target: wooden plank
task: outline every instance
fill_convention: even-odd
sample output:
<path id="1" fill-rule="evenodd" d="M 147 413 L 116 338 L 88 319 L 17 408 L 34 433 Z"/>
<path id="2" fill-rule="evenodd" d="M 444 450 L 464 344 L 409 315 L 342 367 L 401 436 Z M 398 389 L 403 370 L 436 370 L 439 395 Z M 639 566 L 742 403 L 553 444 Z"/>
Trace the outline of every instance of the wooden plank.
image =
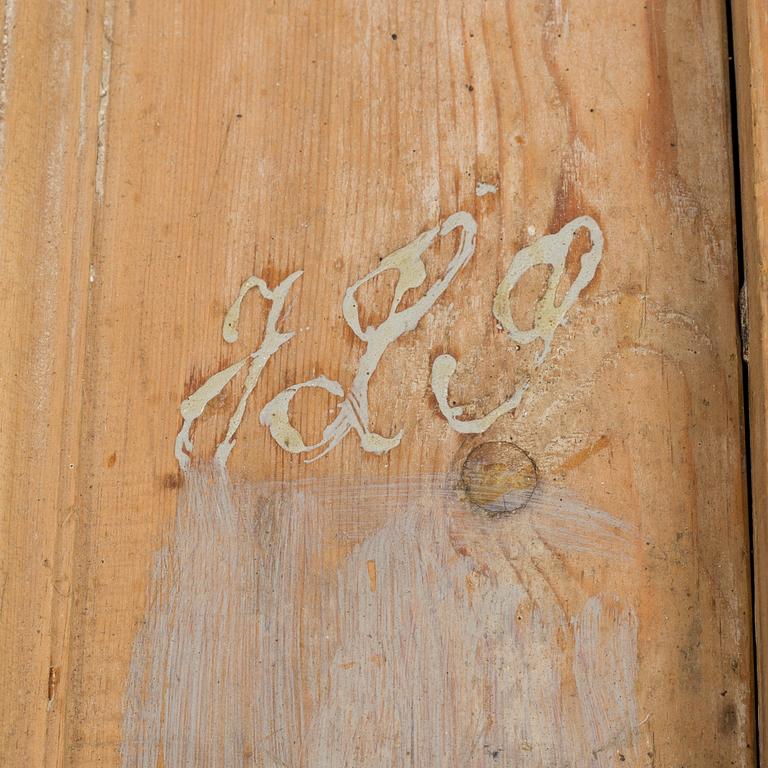
<path id="1" fill-rule="evenodd" d="M 62 4 L 8 2 L 4 3 L 0 58 L 0 251 L 3 297 L 0 307 L 3 407 L 0 411 L 0 459 L 4 468 L 0 485 L 0 655 L 0 763 L 9 766 L 56 765 L 63 752 L 63 708 L 59 706 L 67 680 L 65 669 L 71 627 L 69 617 L 73 592 L 70 574 L 73 534 L 77 515 L 75 481 L 78 453 L 94 170 L 96 159 L 96 110 L 101 53 L 100 12 Z"/>
<path id="2" fill-rule="evenodd" d="M 753 765 L 751 625 L 724 14 L 722 4 L 623 1 L 363 3 L 116 0 L 76 18 L 80 57 L 68 71 L 87 94 L 45 107 L 46 120 L 84 113 L 85 170 L 71 145 L 61 225 L 89 236 L 57 254 L 73 275 L 54 321 L 35 315 L 50 284 L 40 278 L 29 292 L 20 268 L 11 290 L 28 323 L 3 320 L 32 387 L 14 389 L 18 416 L 3 434 L 14 475 L 5 479 L 11 606 L 6 669 L 23 656 L 30 674 L 10 673 L 22 700 L 10 702 L 3 764 L 84 766 L 330 766 Z M 40 575 L 35 530 L 71 588 L 39 626 L 59 640 L 27 652 L 28 612 L 51 602 L 55 581 Z M 32 338 L 55 344 L 66 372 L 47 393 L 25 351 Z M 18 511 L 39 487 L 55 494 L 26 519 Z M 30 101 L 51 78 L 42 71 L 36 83 L 14 87 Z M 16 237 L 8 252 L 25 247 L 49 265 L 45 249 Z M 60 422 L 34 444 L 24 428 Z M 41 203 L 32 195 L 20 203 L 31 218 Z M 42 174 L 44 151 L 24 145 Z M 249 370 L 254 386 L 238 422 Z M 239 323 L 230 309 L 241 292 Z"/>
<path id="3" fill-rule="evenodd" d="M 768 240 L 768 10 L 763 2 L 738 0 L 734 4 L 734 30 L 741 183 L 742 221 L 745 262 L 748 344 L 749 398 L 755 599 L 755 622 L 757 642 L 758 712 L 762 765 L 768 765 L 766 731 L 768 727 L 768 702 L 766 698 L 768 679 L 765 651 L 768 634 L 768 427 L 766 395 L 768 388 L 766 337 L 768 326 L 768 262 L 765 257 Z"/>

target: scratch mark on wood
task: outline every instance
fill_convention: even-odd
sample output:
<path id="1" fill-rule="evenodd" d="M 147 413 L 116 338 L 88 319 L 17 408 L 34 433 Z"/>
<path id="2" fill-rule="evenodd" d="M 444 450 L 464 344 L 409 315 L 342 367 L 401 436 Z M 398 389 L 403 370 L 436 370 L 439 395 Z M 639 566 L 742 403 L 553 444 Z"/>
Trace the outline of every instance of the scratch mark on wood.
<path id="1" fill-rule="evenodd" d="M 50 710 L 58 685 L 59 679 L 59 668 L 55 666 L 50 666 L 48 676 L 47 695 L 48 705 Z"/>

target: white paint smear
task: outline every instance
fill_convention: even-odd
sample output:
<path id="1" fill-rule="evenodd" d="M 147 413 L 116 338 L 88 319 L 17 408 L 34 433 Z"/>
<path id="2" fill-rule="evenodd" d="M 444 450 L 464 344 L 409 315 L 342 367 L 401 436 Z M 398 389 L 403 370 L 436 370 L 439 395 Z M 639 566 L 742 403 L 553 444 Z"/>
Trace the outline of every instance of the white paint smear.
<path id="1" fill-rule="evenodd" d="M 156 560 L 145 619 L 136 641 L 127 684 L 121 750 L 123 768 L 202 766 L 207 768 L 346 767 L 479 768 L 494 764 L 538 768 L 544 765 L 611 766 L 617 751 L 632 757 L 638 725 L 635 698 L 637 623 L 632 609 L 611 595 L 576 595 L 569 615 L 538 570 L 578 547 L 588 548 L 597 530 L 614 543 L 589 553 L 620 565 L 616 551 L 632 552 L 638 531 L 606 514 L 581 505 L 555 488 L 540 488 L 530 508 L 499 523 L 469 513 L 452 476 L 438 475 L 375 483 L 342 478 L 295 483 L 233 484 L 222 467 L 193 465 L 185 474 L 172 541 Z M 561 530 L 556 546 L 533 526 L 549 518 L 543 529 Z M 477 549 L 469 540 L 476 534 L 485 543 Z M 337 551 L 336 566 L 326 565 L 333 551 Z"/>

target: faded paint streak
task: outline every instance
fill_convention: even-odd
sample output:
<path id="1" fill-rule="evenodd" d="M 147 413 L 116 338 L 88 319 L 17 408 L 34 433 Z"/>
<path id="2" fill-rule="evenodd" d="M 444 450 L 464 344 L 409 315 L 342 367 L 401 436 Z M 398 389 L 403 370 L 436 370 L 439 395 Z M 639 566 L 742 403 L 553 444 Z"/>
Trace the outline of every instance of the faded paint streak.
<path id="1" fill-rule="evenodd" d="M 103 204 L 104 196 L 104 184 L 106 164 L 107 136 L 107 114 L 109 101 L 114 25 L 115 0 L 105 0 L 102 27 L 102 63 L 97 118 L 97 147 L 95 189 L 98 202 Z"/>
<path id="2" fill-rule="evenodd" d="M 623 607 L 618 598 L 606 602 L 592 597 L 587 603 L 581 616 L 574 621 L 575 635 L 575 651 L 573 669 L 580 700 L 585 710 L 585 721 L 589 728 L 589 735 L 596 766 L 615 766 L 617 753 L 631 765 L 637 764 L 638 756 L 635 741 L 639 727 L 634 692 L 635 680 L 637 676 L 637 620 L 634 612 Z"/>
<path id="3" fill-rule="evenodd" d="M 0 167 L 4 168 L 5 156 L 6 122 L 7 118 L 10 69 L 9 64 L 10 60 L 14 26 L 16 15 L 16 0 L 7 0 L 4 4 L 4 15 L 2 31 L 2 36 L 0 40 Z"/>
<path id="4" fill-rule="evenodd" d="M 136 640 L 127 689 L 121 753 L 123 768 L 156 768 L 159 758 L 168 766 L 204 765 L 212 768 L 390 766 L 481 768 L 495 755 L 514 766 L 606 764 L 600 750 L 608 741 L 631 756 L 638 725 L 634 698 L 636 626 L 633 613 L 611 597 L 586 595 L 570 616 L 546 586 L 520 582 L 520 569 L 533 571 L 527 548 L 540 530 L 561 530 L 561 552 L 587 547 L 598 532 L 608 544 L 597 552 L 611 559 L 623 540 L 630 550 L 638 533 L 625 523 L 579 504 L 552 487 L 540 488 L 523 512 L 495 524 L 494 537 L 483 533 L 492 524 L 470 512 L 453 476 L 439 475 L 370 483 L 341 478 L 295 483 L 233 483 L 223 468 L 194 466 L 186 471 L 172 543 L 157 556 L 145 622 Z M 352 544 L 336 568 L 322 568 L 324 550 L 338 540 L 338 519 L 369 519 L 367 530 L 350 530 Z M 496 538 L 511 542 L 513 527 L 519 551 L 512 560 L 492 544 Z M 457 545 L 475 530 L 490 546 Z"/>

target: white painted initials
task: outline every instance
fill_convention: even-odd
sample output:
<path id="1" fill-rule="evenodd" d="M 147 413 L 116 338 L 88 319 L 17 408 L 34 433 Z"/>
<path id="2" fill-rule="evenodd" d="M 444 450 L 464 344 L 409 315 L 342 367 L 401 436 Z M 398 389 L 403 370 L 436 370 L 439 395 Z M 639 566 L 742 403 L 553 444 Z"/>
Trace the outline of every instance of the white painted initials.
<path id="1" fill-rule="evenodd" d="M 387 348 L 408 332 L 414 331 L 425 314 L 432 308 L 474 253 L 477 225 L 470 213 L 460 211 L 447 218 L 442 225 L 425 231 L 408 244 L 385 257 L 376 268 L 346 289 L 342 302 L 343 316 L 353 332 L 366 346 L 347 392 L 340 383 L 321 376 L 287 387 L 270 400 L 260 411 L 260 422 L 268 428 L 273 439 L 286 451 L 299 454 L 321 451 L 307 462 L 318 460 L 334 448 L 351 430 L 357 434 L 362 450 L 381 456 L 400 444 L 403 432 L 387 437 L 370 430 L 369 384 Z M 554 334 L 594 275 L 602 257 L 604 241 L 600 227 L 593 218 L 583 215 L 564 226 L 558 233 L 543 237 L 517 252 L 497 290 L 493 304 L 493 314 L 513 341 L 524 346 L 541 340 L 543 346 L 535 358 L 535 365 L 541 365 L 550 352 Z M 268 361 L 295 333 L 276 330 L 289 290 L 303 272 L 297 270 L 271 291 L 260 277 L 247 278 L 225 317 L 221 335 L 230 344 L 238 339 L 237 326 L 242 302 L 254 287 L 271 305 L 262 342 L 255 352 L 212 376 L 181 404 L 182 427 L 176 438 L 176 457 L 182 469 L 188 468 L 193 447 L 189 431 L 208 405 L 251 360 L 240 399 L 230 419 L 226 435 L 217 447 L 213 461 L 225 467 L 250 397 Z M 430 384 L 441 413 L 456 432 L 480 434 L 519 405 L 531 382 L 527 380 L 517 386 L 512 396 L 481 418 L 462 419 L 466 406 L 452 406 L 449 402 L 449 385 L 459 363 L 451 354 L 441 354 L 433 361 Z M 299 431 L 291 424 L 288 408 L 300 389 L 322 389 L 340 399 L 338 414 L 324 429 L 321 440 L 308 446 Z M 533 326 L 528 330 L 520 330 L 513 320 L 510 294 L 525 273 L 538 264 L 552 267 L 544 293 L 536 302 Z M 356 295 L 362 286 L 390 269 L 399 273 L 388 314 L 379 325 L 362 328 Z M 406 291 L 422 286 L 427 276 L 423 256 L 436 240 L 460 229 L 459 245 L 443 276 L 436 280 L 417 301 L 405 309 L 399 308 Z M 581 256 L 579 272 L 559 303 L 555 303 L 558 289 L 565 273 L 566 259 L 577 232 L 586 228 L 592 247 Z"/>

